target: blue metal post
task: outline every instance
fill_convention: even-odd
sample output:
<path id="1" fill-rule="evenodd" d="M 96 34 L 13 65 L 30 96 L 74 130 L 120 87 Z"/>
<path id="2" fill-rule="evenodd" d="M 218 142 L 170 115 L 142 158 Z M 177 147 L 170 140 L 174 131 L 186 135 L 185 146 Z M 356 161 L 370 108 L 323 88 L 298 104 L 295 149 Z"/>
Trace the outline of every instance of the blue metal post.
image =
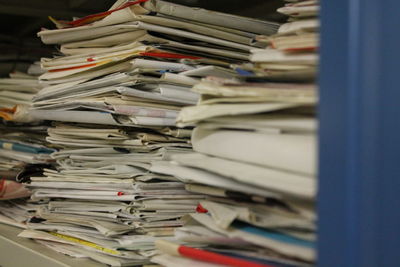
<path id="1" fill-rule="evenodd" d="M 320 133 L 319 194 L 318 198 L 319 226 L 318 265 L 324 267 L 383 267 L 400 266 L 400 31 L 400 0 L 322 0 L 321 25 L 321 64 L 319 81 L 320 85 Z"/>

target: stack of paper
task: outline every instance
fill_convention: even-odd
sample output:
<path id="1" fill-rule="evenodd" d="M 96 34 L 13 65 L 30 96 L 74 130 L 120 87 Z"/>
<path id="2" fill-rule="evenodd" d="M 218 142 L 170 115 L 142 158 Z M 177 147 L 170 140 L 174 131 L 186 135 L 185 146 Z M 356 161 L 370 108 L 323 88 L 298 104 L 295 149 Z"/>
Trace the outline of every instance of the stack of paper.
<path id="1" fill-rule="evenodd" d="M 30 122 L 33 120 L 29 113 L 29 109 L 32 103 L 32 100 L 35 94 L 41 89 L 41 85 L 39 83 L 37 79 L 37 74 L 40 74 L 35 71 L 30 71 L 31 74 L 28 74 L 17 71 L 9 74 L 10 78 L 0 78 L 0 118 L 7 120 L 22 122 Z M 31 70 L 37 65 L 33 63 L 30 68 Z"/>
<path id="2" fill-rule="evenodd" d="M 316 88 L 310 84 L 282 84 L 246 83 L 235 81 L 208 78 L 194 86 L 194 90 L 202 93 L 202 99 L 196 107 L 188 107 L 183 109 L 178 119 L 181 124 L 196 124 L 192 137 L 192 142 L 195 153 L 174 156 L 171 162 L 153 162 L 150 170 L 157 173 L 175 176 L 184 183 L 187 190 L 212 196 L 200 202 L 197 210 L 204 213 L 188 215 L 182 228 L 176 230 L 175 235 L 178 240 L 193 247 L 206 246 L 206 250 L 258 262 L 296 266 L 313 263 L 315 259 L 315 227 L 314 200 L 316 192 L 316 123 L 313 113 L 313 107 L 316 101 Z M 164 257 L 171 257 L 166 254 L 154 257 L 153 261 L 164 264 Z"/>
<path id="3" fill-rule="evenodd" d="M 39 77 L 40 83 L 45 86 L 34 98 L 32 113 L 37 119 L 57 121 L 48 131 L 47 141 L 60 149 L 50 156 L 57 162 L 55 169 L 45 169 L 45 177 L 32 177 L 27 185 L 32 191 L 31 201 L 42 203 L 28 223 L 28 229 L 20 235 L 40 240 L 54 249 L 75 257 L 85 256 L 113 266 L 148 264 L 157 251 L 154 242 L 161 239 L 176 241 L 175 231 L 184 224 L 183 216 L 195 213 L 200 201 L 205 199 L 204 192 L 197 192 L 186 186 L 179 173 L 161 170 L 165 166 L 169 171 L 170 160 L 180 158 L 189 159 L 193 158 L 190 140 L 193 127 L 177 128 L 175 124 L 181 108 L 197 104 L 201 93 L 190 89 L 202 79 L 210 75 L 222 80 L 235 78 L 238 74 L 231 65 L 247 64 L 252 48 L 262 48 L 267 45 L 253 40 L 258 34 L 276 34 L 279 24 L 181 6 L 158 0 L 150 1 L 141 0 L 137 1 L 117 1 L 109 11 L 69 22 L 53 20 L 59 29 L 53 30 L 44 30 L 38 33 L 44 43 L 60 45 L 61 56 L 42 59 L 41 66 L 47 71 Z M 254 194 L 269 197 L 270 192 L 224 178 L 203 176 L 212 184 L 228 185 L 229 190 Z M 303 91 L 310 92 L 313 88 L 306 87 Z"/>
<path id="4" fill-rule="evenodd" d="M 251 61 L 255 62 L 256 70 L 259 75 L 266 76 L 271 79 L 295 81 L 312 81 L 315 79 L 318 61 L 318 53 L 317 55 L 319 40 L 319 21 L 317 17 L 319 10 L 319 0 L 301 0 L 289 1 L 286 5 L 276 11 L 288 15 L 290 19 L 280 27 L 277 34 L 273 36 L 259 36 L 256 38 L 259 42 L 269 44 L 268 49 L 256 49 L 252 51 Z"/>
<path id="5" fill-rule="evenodd" d="M 266 45 L 253 41 L 257 34 L 270 34 L 276 32 L 278 24 L 185 7 L 162 1 L 153 1 L 119 1 L 107 12 L 99 16 L 104 18 L 87 25 L 89 18 L 73 22 L 56 22 L 60 29 L 54 30 L 44 30 L 38 33 L 44 43 L 61 45 L 61 50 L 66 56 L 42 59 L 42 66 L 47 72 L 40 77 L 41 83 L 47 85 L 34 99 L 34 115 L 42 119 L 90 123 L 109 124 L 126 126 L 145 125 L 155 125 L 174 126 L 178 110 L 183 106 L 196 104 L 199 95 L 190 91 L 190 87 L 196 83 L 199 78 L 212 74 L 219 77 L 228 78 L 235 76 L 236 72 L 228 68 L 231 63 L 242 63 L 247 60 L 251 49 Z"/>
<path id="6" fill-rule="evenodd" d="M 22 122 L 32 122 L 32 118 L 29 113 L 32 97 L 40 88 L 39 84 L 35 76 L 17 72 L 14 72 L 7 78 L 0 79 L 0 119 L 0 176 L 2 180 L 0 182 L 0 198 L 1 202 L 0 213 L 0 222 L 21 226 L 30 217 L 28 211 L 32 210 L 31 205 L 26 203 L 26 199 L 21 199 L 16 202 L 6 202 L 3 200 L 7 200 L 30 197 L 31 192 L 24 187 L 20 182 L 27 180 L 31 175 L 40 176 L 45 166 L 49 166 L 54 160 L 49 156 L 56 150 L 49 147 L 45 139 L 48 127 L 37 122 L 28 124 Z"/>
<path id="7" fill-rule="evenodd" d="M 7 162 L 20 161 L 21 163 L 32 164 L 44 164 L 51 161 L 50 154 L 56 150 L 46 146 L 45 135 L 48 127 L 40 125 L 36 126 L 16 124 L 9 123 L 0 125 L 0 131 L 1 135 L 0 144 L 0 155 L 2 158 L 1 162 L 5 167 Z M 18 167 L 17 163 L 14 167 Z"/>
<path id="8" fill-rule="evenodd" d="M 32 121 L 29 110 L 32 104 L 32 98 L 41 88 L 37 79 L 37 72 L 33 71 L 32 74 L 17 72 L 10 73 L 10 78 L 0 78 L 0 85 L 0 174 L 2 178 L 14 179 L 28 164 L 44 164 L 51 161 L 49 154 L 56 150 L 45 147 L 47 144 L 45 140 L 47 127 L 37 122 L 27 124 Z M 33 64 L 30 66 L 37 66 Z"/>
<path id="9" fill-rule="evenodd" d="M 33 173 L 37 175 L 41 173 L 43 167 L 49 164 L 53 161 L 50 156 L 50 153 L 54 152 L 56 149 L 49 148 L 44 140 L 47 126 L 34 126 L 9 123 L 5 125 L 1 123 L 0 128 L 0 174 L 2 179 L 8 179 L 6 180 L 2 180 L 0 187 L 0 199 L 11 199 L 25 197 L 30 195 L 30 192 L 23 187 L 22 184 L 15 182 L 16 178 L 23 180 Z"/>
<path id="10" fill-rule="evenodd" d="M 269 46 L 262 49 L 253 49 L 250 59 L 253 64 L 242 64 L 234 66 L 242 75 L 227 79 L 210 75 L 194 86 L 192 90 L 201 94 L 200 101 L 196 106 L 183 108 L 177 119 L 179 126 L 196 125 L 191 138 L 195 153 L 174 156 L 171 162 L 154 162 L 150 170 L 157 173 L 173 175 L 185 183 L 185 188 L 189 191 L 209 195 L 207 199 L 201 201 L 196 213 L 184 217 L 185 225 L 175 231 L 176 243 L 157 241 L 157 247 L 162 253 L 151 260 L 165 266 L 219 266 L 223 265 L 248 266 L 267 264 L 281 266 L 309 266 L 315 262 L 316 218 L 314 207 L 316 191 L 316 138 L 317 124 L 315 116 L 315 106 L 318 100 L 317 89 L 314 83 L 318 60 L 317 50 L 318 26 L 318 1 L 292 1 L 278 11 L 290 15 L 290 21 L 280 27 L 277 34 L 271 36 L 259 35 L 255 39 Z"/>
<path id="11" fill-rule="evenodd" d="M 204 199 L 203 195 L 187 191 L 182 183 L 172 176 L 155 174 L 148 171 L 152 161 L 168 160 L 174 155 L 187 153 L 190 148 L 186 132 L 167 128 L 126 128 L 95 124 L 58 124 L 48 129 L 47 141 L 61 149 L 51 155 L 57 161 L 57 169 L 45 169 L 45 177 L 31 177 L 30 182 L 26 184 L 32 191 L 31 200 L 43 203 L 28 224 L 30 230 L 23 232 L 21 236 L 48 241 L 66 243 L 75 246 L 66 248 L 70 255 L 80 247 L 86 248 L 79 253 L 96 260 L 113 266 L 143 264 L 149 262 L 148 257 L 154 254 L 154 240 L 160 237 L 172 237 L 175 228 L 182 226 L 181 217 L 189 213 L 194 213 L 199 200 Z M 122 253 L 117 249 L 126 250 Z"/>
<path id="12" fill-rule="evenodd" d="M 0 223 L 16 226 L 22 228 L 26 228 L 26 220 L 32 216 L 38 208 L 38 204 L 28 203 L 26 199 L 18 199 L 12 200 L 2 201 L 0 207 Z"/>
<path id="13" fill-rule="evenodd" d="M 33 97 L 40 89 L 37 77 L 21 73 L 16 72 L 10 74 L 10 78 L 0 78 L 0 106 L 10 108 L 17 104 L 30 105 L 31 101 Z"/>

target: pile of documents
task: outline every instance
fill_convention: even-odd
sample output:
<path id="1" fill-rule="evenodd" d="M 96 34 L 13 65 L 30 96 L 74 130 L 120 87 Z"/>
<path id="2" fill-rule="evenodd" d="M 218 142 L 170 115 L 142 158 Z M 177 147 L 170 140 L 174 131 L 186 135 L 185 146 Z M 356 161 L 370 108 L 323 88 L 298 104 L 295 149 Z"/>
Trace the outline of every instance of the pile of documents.
<path id="1" fill-rule="evenodd" d="M 39 84 L 44 87 L 34 96 L 31 113 L 36 119 L 54 121 L 48 129 L 46 141 L 55 149 L 50 156 L 56 163 L 54 168 L 44 168 L 44 175 L 31 175 L 25 184 L 32 191 L 31 202 L 25 206 L 18 202 L 9 202 L 9 214 L 32 215 L 20 236 L 34 239 L 55 250 L 74 257 L 87 257 L 112 266 L 143 265 L 151 262 L 166 266 L 266 266 L 309 266 L 315 262 L 315 247 L 316 136 L 315 105 L 317 101 L 317 90 L 314 82 L 317 64 L 317 1 L 291 1 L 278 11 L 291 16 L 287 24 L 281 24 L 182 6 L 159 0 L 118 1 L 108 11 L 71 21 L 52 20 L 58 29 L 38 32 L 43 43 L 59 45 L 61 54 L 41 59 L 41 66 L 46 72 L 39 77 Z"/>
<path id="2" fill-rule="evenodd" d="M 18 104 L 26 105 L 30 105 L 33 97 L 40 89 L 40 87 L 36 76 L 29 75 L 24 73 L 17 72 L 11 73 L 9 78 L 0 78 L 0 106 L 2 107 L 11 108 Z"/>
<path id="3" fill-rule="evenodd" d="M 2 121 L 0 125 L 0 198 L 0 222 L 22 227 L 26 226 L 23 223 L 31 216 L 30 212 L 35 210 L 36 206 L 25 202 L 31 193 L 21 182 L 28 181 L 31 176 L 41 176 L 44 168 L 50 166 L 54 160 L 49 155 L 57 150 L 51 148 L 45 140 L 47 130 L 47 126 L 43 125 L 37 125 L 8 122 Z"/>
<path id="4" fill-rule="evenodd" d="M 9 123 L 5 124 L 4 123 L 0 124 L 0 160 L 1 158 L 0 167 L 0 173 L 3 178 L 14 178 L 16 177 L 31 164 L 30 168 L 34 169 L 34 165 L 41 165 L 50 163 L 52 160 L 50 156 L 51 153 L 55 152 L 55 149 L 49 148 L 45 139 L 48 127 L 43 125 L 26 125 L 13 123 Z"/>
<path id="5" fill-rule="evenodd" d="M 262 76 L 266 76 L 272 79 L 303 82 L 314 81 L 316 76 L 318 60 L 319 26 L 319 21 L 317 17 L 319 10 L 319 0 L 298 0 L 294 1 L 290 1 L 283 7 L 276 10 L 281 13 L 289 16 L 288 22 L 282 25 L 279 29 L 277 34 L 273 36 L 259 36 L 256 38 L 259 42 L 269 44 L 268 49 L 256 49 L 252 51 L 251 61 L 255 63 L 255 69 L 258 74 Z"/>
<path id="6" fill-rule="evenodd" d="M 0 201 L 0 223 L 6 224 L 26 229 L 27 227 L 26 222 L 30 217 L 34 215 L 40 204 L 29 203 L 26 198 L 17 198 L 19 199 L 5 200 Z"/>
<path id="7" fill-rule="evenodd" d="M 197 106 L 184 108 L 177 119 L 180 124 L 196 124 L 191 140 L 195 153 L 173 156 L 171 162 L 153 162 L 150 170 L 157 173 L 176 176 L 180 181 L 185 182 L 185 187 L 188 191 L 213 196 L 199 202 L 198 210 L 202 212 L 186 216 L 184 226 L 175 231 L 176 238 L 192 247 L 205 246 L 206 250 L 238 258 L 245 258 L 252 261 L 293 266 L 312 264 L 315 259 L 315 225 L 314 200 L 316 192 L 316 121 L 314 117 L 314 106 L 317 100 L 315 84 L 270 83 L 245 82 L 208 77 L 193 87 L 194 91 L 201 92 L 201 100 Z M 169 250 L 159 246 L 166 254 L 155 256 L 152 261 L 168 266 L 174 266 L 166 262 L 180 262 L 182 258 L 167 254 Z"/>
<path id="8" fill-rule="evenodd" d="M 185 183 L 185 187 L 189 192 L 206 194 L 208 197 L 200 202 L 196 214 L 189 214 L 183 218 L 184 226 L 175 231 L 176 241 L 156 241 L 157 247 L 162 253 L 152 258 L 153 262 L 166 266 L 218 266 L 223 265 L 246 266 L 309 266 L 315 263 L 316 217 L 315 213 L 316 179 L 316 138 L 317 124 L 315 116 L 315 106 L 318 100 L 315 82 L 318 60 L 317 50 L 318 46 L 318 1 L 289 1 L 287 5 L 277 10 L 290 16 L 289 20 L 279 28 L 278 33 L 272 36 L 260 35 L 255 38 L 268 47 L 252 49 L 251 64 L 246 63 L 236 66 L 242 73 L 234 78 L 205 77 L 191 89 L 201 94 L 200 101 L 196 106 L 183 108 L 177 119 L 179 126 L 196 125 L 191 138 L 194 153 L 173 156 L 173 161 L 153 163 L 151 170 L 156 173 L 172 175 Z"/>
<path id="9" fill-rule="evenodd" d="M 20 183 L 15 180 L 20 179 L 22 180 L 28 177 L 31 173 L 39 174 L 43 166 L 53 162 L 49 155 L 56 150 L 48 148 L 45 140 L 47 127 L 36 122 L 32 125 L 33 120 L 29 113 L 29 109 L 32 104 L 32 98 L 41 88 L 37 79 L 37 75 L 41 73 L 37 64 L 32 64 L 27 73 L 17 71 L 10 73 L 9 78 L 0 78 L 0 180 L 0 200 L 4 200 L 22 198 L 29 196 L 30 192 Z M 21 217 L 12 212 L 5 212 L 12 206 L 11 201 L 6 207 L 3 201 L 0 213 L 7 213 L 9 218 L 19 218 L 18 220 L 22 222 Z"/>
<path id="10" fill-rule="evenodd" d="M 60 30 L 44 30 L 37 33 L 45 44 L 59 44 L 63 56 L 42 59 L 42 66 L 47 72 L 39 77 L 42 84 L 48 85 L 34 98 L 34 114 L 41 119 L 126 126 L 144 125 L 149 126 L 173 126 L 178 112 L 182 106 L 196 104 L 199 95 L 190 91 L 190 87 L 197 83 L 199 78 L 211 75 L 226 78 L 234 77 L 237 73 L 228 67 L 232 64 L 240 64 L 247 61 L 251 50 L 255 47 L 264 47 L 265 44 L 253 41 L 258 34 L 270 34 L 276 32 L 278 24 L 191 8 L 156 0 L 154 1 L 119 1 L 108 11 L 95 16 L 103 19 L 92 22 L 92 17 L 70 22 L 55 21 Z"/>
<path id="11" fill-rule="evenodd" d="M 29 109 L 31 106 L 33 97 L 41 88 L 36 75 L 40 74 L 37 69 L 37 64 L 32 64 L 27 73 L 24 73 L 16 71 L 9 74 L 10 78 L 0 78 L 0 117 L 6 120 L 10 120 L 18 122 L 31 122 L 33 120 L 29 113 Z"/>
<path id="12" fill-rule="evenodd" d="M 30 216 L 29 212 L 35 210 L 35 205 L 26 203 L 26 197 L 29 197 L 31 192 L 24 187 L 20 182 L 29 180 L 29 176 L 41 176 L 44 167 L 48 166 L 54 161 L 49 155 L 57 150 L 51 148 L 45 140 L 48 127 L 40 122 L 32 122 L 32 118 L 29 113 L 29 109 L 32 103 L 31 101 L 34 95 L 40 88 L 35 72 L 31 73 L 32 75 L 18 72 L 14 72 L 7 78 L 0 79 L 1 96 L 0 97 L 0 149 L 0 198 L 1 202 L 0 211 L 0 222 L 24 227 L 24 223 Z"/>
<path id="13" fill-rule="evenodd" d="M 267 44 L 254 41 L 257 35 L 277 33 L 279 25 L 275 23 L 217 13 L 156 0 L 150 1 L 140 0 L 136 1 L 119 1 L 108 11 L 72 21 L 60 21 L 53 19 L 58 29 L 41 31 L 37 33 L 45 44 L 59 44 L 62 55 L 41 59 L 41 66 L 46 72 L 39 77 L 40 84 L 44 86 L 33 99 L 32 113 L 37 119 L 54 121 L 46 140 L 59 150 L 50 155 L 56 162 L 56 167 L 44 169 L 44 177 L 32 177 L 26 184 L 32 191 L 31 200 L 39 204 L 34 216 L 28 221 L 28 229 L 19 236 L 33 238 L 62 253 L 76 257 L 87 257 L 114 266 L 139 265 L 149 263 L 151 258 L 158 253 L 154 242 L 161 239 L 168 241 L 181 242 L 174 234 L 186 221 L 185 216 L 196 213 L 207 192 L 191 188 L 175 169 L 169 167 L 172 159 L 191 159 L 193 155 L 191 140 L 193 124 L 181 129 L 175 126 L 177 117 L 182 108 L 196 104 L 203 92 L 191 91 L 192 87 L 208 76 L 225 81 L 235 78 L 241 70 L 234 67 L 247 63 L 252 49 L 263 48 Z M 204 176 L 213 186 L 254 195 L 269 197 L 272 193 L 225 178 Z"/>

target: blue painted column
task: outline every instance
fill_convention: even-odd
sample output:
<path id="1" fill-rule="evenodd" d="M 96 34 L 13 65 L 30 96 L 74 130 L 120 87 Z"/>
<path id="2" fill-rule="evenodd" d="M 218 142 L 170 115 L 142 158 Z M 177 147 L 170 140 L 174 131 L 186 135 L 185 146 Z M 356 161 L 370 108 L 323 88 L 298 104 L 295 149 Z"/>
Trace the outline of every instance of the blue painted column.
<path id="1" fill-rule="evenodd" d="M 321 23 L 321 61 L 319 82 L 320 86 L 320 105 L 319 109 L 320 131 L 319 195 L 318 200 L 319 223 L 318 266 L 327 267 L 383 267 L 400 266 L 400 0 L 322 0 Z"/>

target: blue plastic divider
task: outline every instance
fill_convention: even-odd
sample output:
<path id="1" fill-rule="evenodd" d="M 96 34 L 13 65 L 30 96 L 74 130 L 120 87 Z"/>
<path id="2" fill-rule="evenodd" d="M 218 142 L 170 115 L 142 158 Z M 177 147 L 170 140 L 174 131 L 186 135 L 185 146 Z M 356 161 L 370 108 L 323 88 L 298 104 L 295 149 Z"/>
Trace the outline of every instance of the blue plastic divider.
<path id="1" fill-rule="evenodd" d="M 400 266 L 400 31 L 400 0 L 322 0 L 321 23 L 321 61 L 319 82 L 320 86 L 320 105 L 319 109 L 320 129 L 320 148 L 318 209 L 319 217 L 318 266 L 327 267 L 383 267 Z"/>

